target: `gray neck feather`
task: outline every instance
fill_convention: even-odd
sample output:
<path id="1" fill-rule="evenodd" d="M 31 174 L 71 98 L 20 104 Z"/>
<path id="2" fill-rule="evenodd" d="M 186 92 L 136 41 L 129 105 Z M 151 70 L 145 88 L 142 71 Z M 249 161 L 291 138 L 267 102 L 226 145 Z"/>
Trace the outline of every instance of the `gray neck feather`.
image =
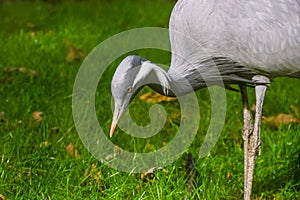
<path id="1" fill-rule="evenodd" d="M 155 91 L 165 96 L 173 97 L 186 95 L 187 94 L 202 88 L 206 87 L 206 85 L 204 81 L 199 81 L 199 75 L 197 81 L 192 80 L 193 76 L 189 75 L 190 76 L 186 76 L 182 74 L 175 77 L 171 75 L 159 67 L 155 65 L 153 65 L 153 70 L 158 74 L 160 74 L 156 76 L 158 82 L 161 82 L 161 77 L 164 76 L 164 80 L 168 80 L 168 84 L 145 84 Z"/>

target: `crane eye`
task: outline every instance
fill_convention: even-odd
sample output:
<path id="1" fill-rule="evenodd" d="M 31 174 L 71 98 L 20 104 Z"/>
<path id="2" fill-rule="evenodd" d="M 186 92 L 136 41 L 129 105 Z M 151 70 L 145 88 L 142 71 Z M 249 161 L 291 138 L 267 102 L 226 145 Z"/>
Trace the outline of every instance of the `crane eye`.
<path id="1" fill-rule="evenodd" d="M 127 93 L 132 93 L 132 88 L 130 86 L 127 90 Z"/>

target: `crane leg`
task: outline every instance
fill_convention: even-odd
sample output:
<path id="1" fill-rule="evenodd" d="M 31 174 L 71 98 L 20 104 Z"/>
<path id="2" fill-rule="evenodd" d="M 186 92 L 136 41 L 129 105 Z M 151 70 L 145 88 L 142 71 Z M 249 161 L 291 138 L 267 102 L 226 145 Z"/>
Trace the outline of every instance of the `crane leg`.
<path id="1" fill-rule="evenodd" d="M 240 86 L 241 93 L 242 97 L 243 107 L 243 112 L 244 124 L 243 128 L 242 135 L 244 142 L 244 199 L 250 199 L 251 192 L 251 188 L 249 189 L 248 177 L 249 161 L 249 150 L 248 152 L 249 146 L 249 140 L 251 135 L 253 131 L 253 124 L 251 120 L 251 112 L 249 108 L 248 98 L 247 91 L 247 87 L 245 86 Z"/>
<path id="2" fill-rule="evenodd" d="M 260 151 L 261 142 L 260 137 L 260 128 L 262 112 L 263 103 L 267 87 L 270 82 L 268 78 L 263 76 L 255 76 L 252 80 L 258 84 L 255 88 L 256 96 L 256 108 L 255 119 L 253 128 L 252 129 L 251 116 L 248 104 L 246 89 L 242 93 L 244 105 L 244 124 L 245 122 L 243 132 L 244 144 L 244 148 L 245 169 L 244 167 L 245 172 L 244 179 L 245 177 L 244 184 L 244 200 L 250 200 L 251 193 L 253 181 L 254 172 L 256 160 L 258 155 Z"/>

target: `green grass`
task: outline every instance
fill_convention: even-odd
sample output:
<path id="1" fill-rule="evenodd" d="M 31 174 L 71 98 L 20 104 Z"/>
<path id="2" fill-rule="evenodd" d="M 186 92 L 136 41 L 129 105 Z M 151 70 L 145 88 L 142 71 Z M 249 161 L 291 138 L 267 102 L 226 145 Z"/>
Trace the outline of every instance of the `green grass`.
<path id="1" fill-rule="evenodd" d="M 207 157 L 197 160 L 197 174 L 195 192 L 188 195 L 185 188 L 186 172 L 184 165 L 188 151 L 196 158 L 209 123 L 210 107 L 208 91 L 204 89 L 198 92 L 201 114 L 200 127 L 196 139 L 184 155 L 174 163 L 166 167 L 167 173 L 159 170 L 154 173 L 155 178 L 147 177 L 142 179 L 140 175 L 121 172 L 110 168 L 98 161 L 85 149 L 75 129 L 72 114 L 72 91 L 76 73 L 84 59 L 68 63 L 65 59 L 69 49 L 65 45 L 67 40 L 87 53 L 102 41 L 119 32 L 133 28 L 147 26 L 167 27 L 170 14 L 175 1 L 145 1 L 86 1 L 54 3 L 34 2 L 0 3 L 0 112 L 4 112 L 4 119 L 0 115 L 0 193 L 9 199 L 181 199 L 187 194 L 189 198 L 210 199 L 241 199 L 243 195 L 243 153 L 241 132 L 242 122 L 241 101 L 239 93 L 227 91 L 227 111 L 226 124 L 217 144 Z M 300 151 L 299 144 L 300 125 L 290 123 L 275 130 L 267 124 L 262 127 L 262 146 L 255 173 L 253 193 L 253 199 L 300 199 Z M 280 113 L 290 113 L 300 117 L 300 80 L 281 78 L 274 80 L 267 93 L 264 109 L 264 116 L 274 116 Z M 147 139 L 134 139 L 117 130 L 116 135 L 112 140 L 116 145 L 139 152 L 144 152 L 160 148 L 163 142 L 171 141 L 180 123 L 179 105 L 175 102 L 161 103 L 169 111 L 168 122 L 160 135 Z M 108 134 L 112 116 L 110 108 L 110 80 L 121 58 L 112 64 L 104 74 L 102 88 L 98 88 L 96 99 L 97 112 L 101 126 Z M 133 117 L 140 125 L 150 122 L 144 111 L 152 105 L 135 98 L 130 108 Z M 155 50 L 142 50 L 134 52 L 155 62 L 167 64 L 171 61 L 168 53 Z M 34 70 L 40 74 L 35 78 L 23 73 L 6 71 L 10 67 L 23 67 Z M 71 142 L 80 154 L 81 158 L 71 158 L 65 148 Z M 44 113 L 42 123 L 37 123 L 31 116 L 34 111 L 40 111 Z M 251 104 L 254 104 L 254 92 L 250 89 Z M 150 90 L 142 89 L 141 94 Z M 34 32 L 35 38 L 30 37 Z"/>

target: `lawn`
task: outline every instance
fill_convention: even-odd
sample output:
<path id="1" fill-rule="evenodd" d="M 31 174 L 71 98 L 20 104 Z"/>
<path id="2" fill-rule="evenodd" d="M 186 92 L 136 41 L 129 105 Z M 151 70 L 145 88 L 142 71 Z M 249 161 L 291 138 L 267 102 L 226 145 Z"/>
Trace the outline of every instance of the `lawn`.
<path id="1" fill-rule="evenodd" d="M 148 175 L 122 172 L 102 164 L 88 152 L 82 143 L 74 125 L 72 110 L 72 96 L 73 86 L 77 72 L 88 53 L 101 42 L 114 35 L 123 31 L 139 27 L 167 27 L 170 14 L 175 2 L 170 0 L 86 1 L 66 1 L 32 1 L 0 2 L 0 157 L 0 199 L 182 199 L 186 197 L 190 199 L 241 199 L 243 195 L 243 141 L 241 136 L 242 122 L 242 109 L 240 93 L 227 90 L 227 111 L 226 122 L 220 138 L 208 156 L 196 160 L 194 181 L 193 192 L 188 192 L 186 184 L 188 178 L 185 164 L 189 153 L 196 159 L 209 124 L 210 106 L 209 94 L 207 88 L 197 92 L 201 117 L 198 133 L 190 148 L 175 162 Z M 262 127 L 262 142 L 261 155 L 258 157 L 254 180 L 253 199 L 300 199 L 300 123 L 276 124 L 274 117 L 281 113 L 288 114 L 300 119 L 300 80 L 284 78 L 274 79 L 267 93 L 263 114 L 268 120 Z M 171 141 L 180 125 L 180 108 L 177 101 L 161 103 L 168 112 L 167 122 L 160 134 L 151 138 L 139 139 L 128 136 L 118 129 L 112 139 L 113 143 L 129 151 L 142 152 L 155 151 Z M 101 126 L 108 136 L 112 115 L 110 107 L 111 103 L 110 83 L 114 72 L 124 55 L 111 64 L 102 77 L 95 96 L 97 116 Z M 136 97 L 130 107 L 131 116 L 138 124 L 145 125 L 151 121 L 145 111 L 153 105 Z M 155 62 L 170 65 L 170 54 L 161 50 L 146 49 L 132 52 Z M 254 91 L 249 88 L 250 104 L 254 105 Z M 140 92 L 139 96 L 149 92 L 149 87 Z"/>

